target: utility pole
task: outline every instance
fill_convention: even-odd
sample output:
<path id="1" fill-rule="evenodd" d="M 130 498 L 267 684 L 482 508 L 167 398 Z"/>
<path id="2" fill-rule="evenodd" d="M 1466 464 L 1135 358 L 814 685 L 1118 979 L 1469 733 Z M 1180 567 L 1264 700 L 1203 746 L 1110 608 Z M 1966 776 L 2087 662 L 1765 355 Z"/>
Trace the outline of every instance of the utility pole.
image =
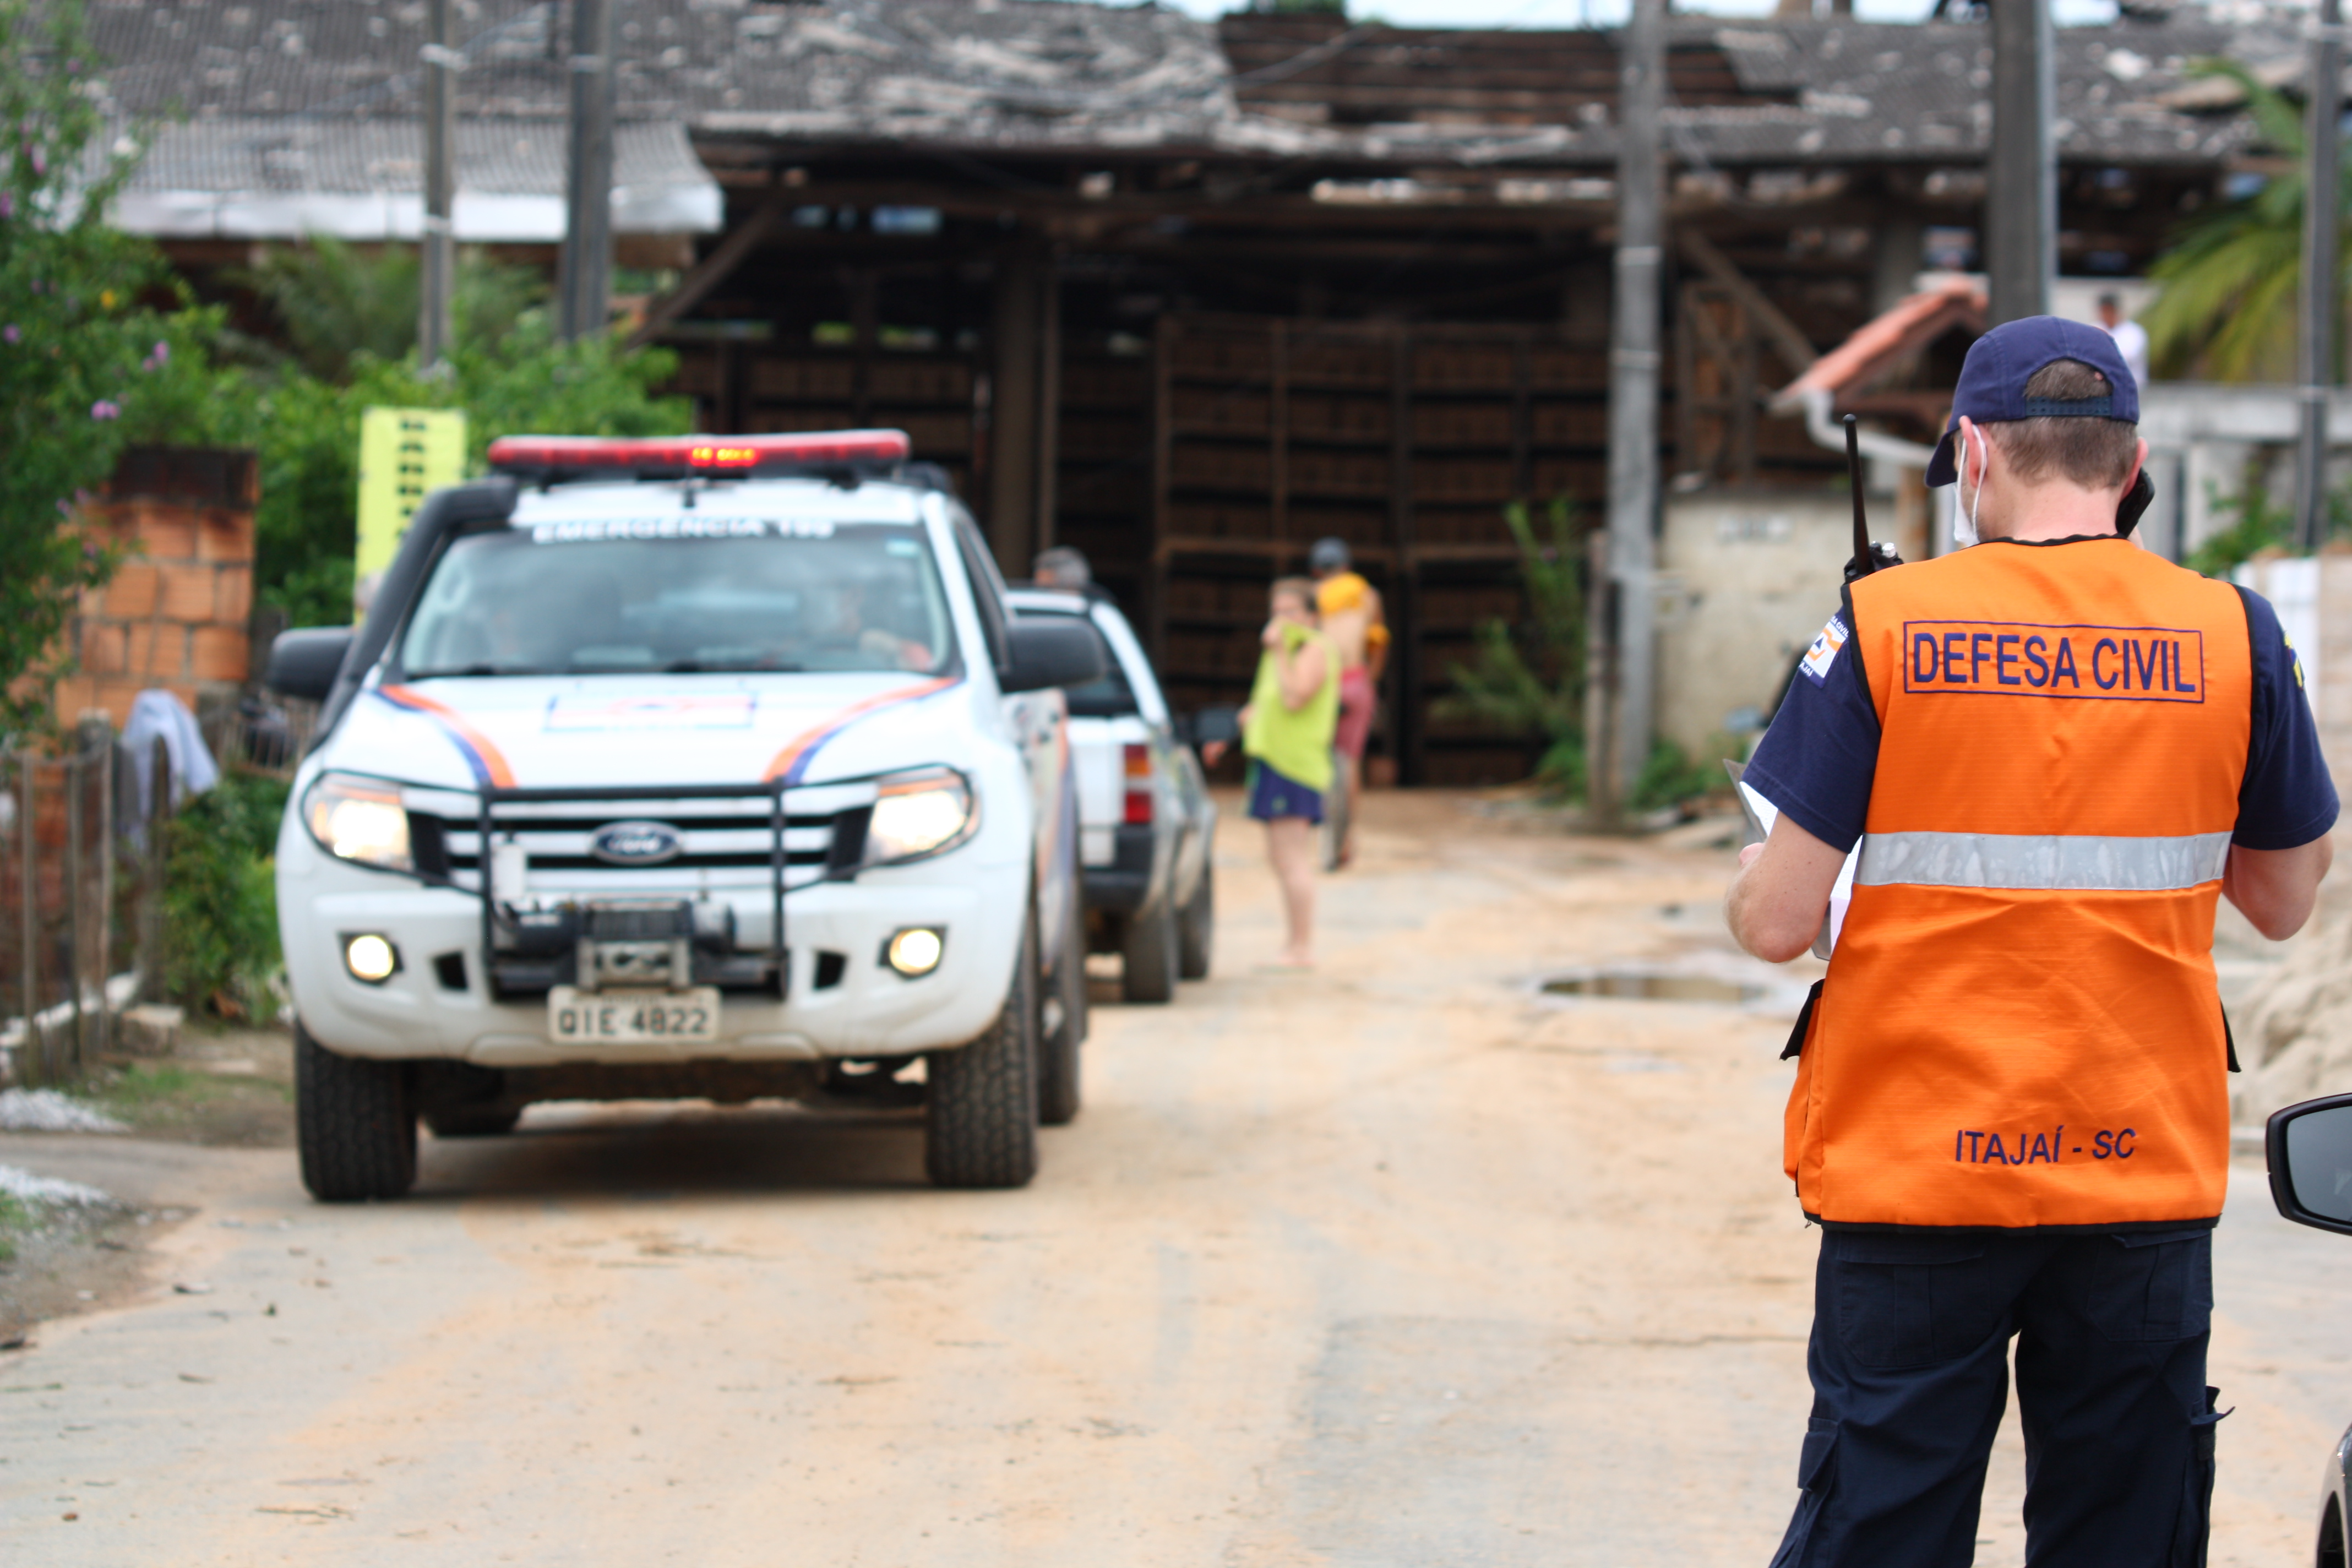
<path id="1" fill-rule="evenodd" d="M 420 366 L 431 372 L 445 359 L 452 344 L 455 250 L 452 219 L 455 184 L 454 166 L 457 117 L 457 71 L 462 62 L 452 38 L 452 0 L 429 0 L 430 39 L 422 49 L 424 89 L 425 149 L 424 214 L 418 343 Z"/>
<path id="2" fill-rule="evenodd" d="M 1608 517 L 1610 574 L 1616 599 L 1615 698 L 1610 735 L 1587 737 L 1591 813 L 1601 821 L 1621 816 L 1629 805 L 1652 747 L 1655 526 L 1658 493 L 1658 418 L 1660 279 L 1663 258 L 1663 179 L 1661 146 L 1667 0 L 1636 0 L 1622 44 L 1617 216 L 1609 424 Z"/>
<path id="3" fill-rule="evenodd" d="M 2306 173 L 2301 269 L 2301 331 L 2298 342 L 2300 411 L 2296 474 L 2297 542 L 2302 551 L 2315 553 L 2326 540 L 2330 526 L 2326 479 L 2328 399 L 2338 375 L 2338 249 L 2341 163 L 2339 128 L 2343 58 L 2339 0 L 2319 0 L 2312 37 L 2306 100 Z"/>
<path id="4" fill-rule="evenodd" d="M 566 229 L 559 265 L 560 334 L 565 342 L 602 333 L 608 325 L 614 80 L 611 67 L 612 32 L 611 0 L 571 0 L 572 37 Z"/>
<path id="5" fill-rule="evenodd" d="M 1991 138 L 1986 211 L 1985 257 L 1989 277 L 1989 325 L 2048 312 L 2056 251 L 2056 161 L 2053 125 L 2054 114 L 2054 44 L 2050 0 L 1990 0 L 1993 53 Z"/>

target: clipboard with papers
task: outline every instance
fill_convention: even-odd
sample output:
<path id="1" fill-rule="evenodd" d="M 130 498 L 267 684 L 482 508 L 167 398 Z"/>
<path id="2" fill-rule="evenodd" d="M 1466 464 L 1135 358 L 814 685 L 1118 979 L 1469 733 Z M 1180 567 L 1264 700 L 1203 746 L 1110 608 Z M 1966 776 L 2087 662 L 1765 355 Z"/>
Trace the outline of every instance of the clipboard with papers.
<path id="1" fill-rule="evenodd" d="M 1858 839 L 1853 850 L 1848 854 L 1832 886 L 1823 924 L 1811 950 L 1815 957 L 1827 960 L 1832 954 L 1849 906 L 1863 842 Z M 1724 765 L 1735 786 L 1748 833 L 1742 845 L 1764 842 L 1779 816 L 1779 808 L 1744 780 L 1745 763 L 1726 759 Z"/>

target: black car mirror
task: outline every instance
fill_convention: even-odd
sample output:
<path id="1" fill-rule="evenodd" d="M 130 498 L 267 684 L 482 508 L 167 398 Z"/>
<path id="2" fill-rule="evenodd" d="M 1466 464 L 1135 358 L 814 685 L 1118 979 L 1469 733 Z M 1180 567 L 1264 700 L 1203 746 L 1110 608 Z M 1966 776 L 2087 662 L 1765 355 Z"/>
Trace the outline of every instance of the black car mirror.
<path id="1" fill-rule="evenodd" d="M 321 702 L 331 694 L 339 672 L 353 643 L 355 627 L 343 626 L 293 629 L 280 634 L 273 640 L 266 667 L 263 685 L 278 695 Z"/>
<path id="2" fill-rule="evenodd" d="M 2265 1142 L 2273 1196 L 2279 1212 L 2291 1221 L 2343 1234 L 2352 1234 L 2352 1095 L 2339 1095 L 2293 1104 L 2271 1115 L 2266 1129 Z"/>
<path id="3" fill-rule="evenodd" d="M 1197 747 L 1214 743 L 1236 744 L 1242 738 L 1238 710 L 1231 706 L 1215 706 L 1198 710 L 1181 720 L 1179 726 L 1180 737 L 1188 743 Z"/>
<path id="4" fill-rule="evenodd" d="M 1008 666 L 1000 681 L 1002 690 L 1012 693 L 1082 685 L 1102 679 L 1107 672 L 1103 639 L 1086 620 L 1074 616 L 1042 616 L 1014 620 L 1008 628 Z"/>

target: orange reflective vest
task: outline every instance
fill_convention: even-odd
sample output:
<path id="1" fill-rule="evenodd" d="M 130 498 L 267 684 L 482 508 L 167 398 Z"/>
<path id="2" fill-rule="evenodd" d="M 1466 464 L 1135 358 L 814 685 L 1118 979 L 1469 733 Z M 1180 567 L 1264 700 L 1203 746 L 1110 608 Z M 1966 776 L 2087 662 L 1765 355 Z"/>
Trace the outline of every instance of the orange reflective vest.
<path id="1" fill-rule="evenodd" d="M 1786 1162 L 1808 1215 L 1828 1223 L 2027 1227 L 2211 1219 L 2221 1211 L 2229 1160 L 2228 1046 L 2210 955 L 2216 905 L 2248 753 L 2252 690 L 2251 637 L 2238 594 L 2116 537 L 2047 544 L 1990 542 L 1951 556 L 1877 573 L 1853 584 L 1849 657 L 1859 654 L 1882 729 L 1852 902 L 1807 1028 L 1786 1124 Z"/>

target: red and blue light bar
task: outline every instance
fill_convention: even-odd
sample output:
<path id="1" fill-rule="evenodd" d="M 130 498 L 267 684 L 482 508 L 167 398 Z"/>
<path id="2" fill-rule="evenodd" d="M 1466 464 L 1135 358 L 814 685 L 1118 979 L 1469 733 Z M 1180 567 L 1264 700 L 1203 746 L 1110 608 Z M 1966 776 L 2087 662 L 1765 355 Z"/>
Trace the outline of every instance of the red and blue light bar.
<path id="1" fill-rule="evenodd" d="M 488 457 L 492 471 L 538 478 L 637 477 L 703 474 L 738 476 L 845 467 L 865 468 L 906 462 L 912 449 L 908 435 L 898 430 L 871 429 L 814 433 L 716 437 L 614 437 L 527 436 L 502 437 L 490 443 Z"/>

